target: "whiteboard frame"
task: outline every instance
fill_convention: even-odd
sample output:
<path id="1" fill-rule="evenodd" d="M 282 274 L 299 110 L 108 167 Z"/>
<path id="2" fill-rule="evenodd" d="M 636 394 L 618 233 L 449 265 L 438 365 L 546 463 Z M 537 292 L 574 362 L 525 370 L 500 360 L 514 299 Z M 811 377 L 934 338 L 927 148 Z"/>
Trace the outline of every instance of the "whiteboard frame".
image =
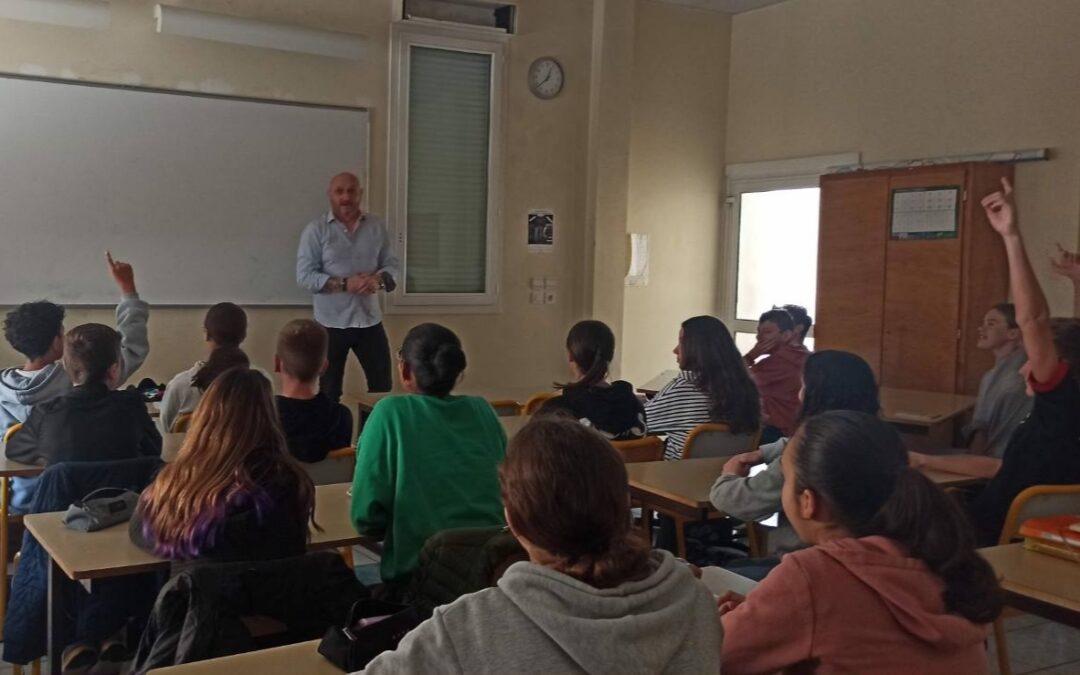
<path id="1" fill-rule="evenodd" d="M 365 144 L 363 160 L 366 173 L 361 179 L 365 185 L 370 181 L 371 167 L 371 117 L 372 111 L 370 107 L 288 100 L 259 97 L 164 88 L 89 80 L 80 80 L 56 77 L 0 72 L 0 78 L 5 79 L 41 82 L 89 87 L 202 98 L 331 110 L 362 112 L 367 114 L 366 130 L 367 140 Z M 311 307 L 311 301 L 303 303 L 245 303 L 246 307 L 263 308 Z M 206 303 L 173 303 L 165 304 L 151 303 L 152 307 L 185 309 L 206 307 Z M 115 303 L 68 303 L 63 306 L 92 309 L 113 308 Z M 370 191 L 366 189 L 363 204 L 366 206 Z M 0 304 L 0 308 L 13 308 L 19 305 Z"/>

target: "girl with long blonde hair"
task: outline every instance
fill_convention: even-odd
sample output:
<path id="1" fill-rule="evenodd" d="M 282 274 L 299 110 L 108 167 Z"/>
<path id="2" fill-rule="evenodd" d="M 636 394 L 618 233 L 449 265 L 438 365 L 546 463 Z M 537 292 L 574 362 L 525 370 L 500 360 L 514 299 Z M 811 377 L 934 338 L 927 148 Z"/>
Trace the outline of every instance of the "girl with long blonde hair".
<path id="1" fill-rule="evenodd" d="M 141 496 L 138 511 L 131 523 L 131 535 L 136 544 L 160 556 L 171 559 L 208 558 L 221 561 L 270 559 L 304 554 L 310 523 L 314 525 L 314 487 L 310 478 L 289 454 L 272 399 L 271 385 L 262 373 L 238 366 L 218 376 L 207 390 L 194 411 L 192 423 L 176 460 L 165 467 Z"/>

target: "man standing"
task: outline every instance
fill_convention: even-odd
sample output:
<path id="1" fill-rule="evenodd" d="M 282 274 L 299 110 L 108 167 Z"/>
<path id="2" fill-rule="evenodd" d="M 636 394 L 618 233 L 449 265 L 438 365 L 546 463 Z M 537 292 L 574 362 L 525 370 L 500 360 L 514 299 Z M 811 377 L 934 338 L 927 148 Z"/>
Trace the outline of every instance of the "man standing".
<path id="1" fill-rule="evenodd" d="M 392 250 L 389 234 L 384 220 L 360 210 L 363 190 L 357 177 L 349 172 L 333 176 L 328 189 L 330 211 L 309 223 L 301 235 L 297 257 L 297 284 L 313 294 L 314 317 L 328 332 L 328 368 L 320 379 L 321 391 L 334 402 L 340 400 L 346 358 L 350 349 L 355 353 L 365 374 L 370 392 L 390 391 L 392 383 L 389 343 L 383 325 L 377 294 L 379 290 L 393 291 L 399 272 L 399 262 Z"/>

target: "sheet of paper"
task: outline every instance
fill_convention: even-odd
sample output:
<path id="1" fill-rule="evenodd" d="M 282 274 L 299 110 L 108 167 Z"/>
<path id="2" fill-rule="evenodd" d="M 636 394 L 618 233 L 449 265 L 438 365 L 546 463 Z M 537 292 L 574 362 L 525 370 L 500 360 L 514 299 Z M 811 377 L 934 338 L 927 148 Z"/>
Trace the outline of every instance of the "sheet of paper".
<path id="1" fill-rule="evenodd" d="M 960 188 L 949 187 L 940 189 L 893 190 L 892 197 L 891 234 L 894 239 L 948 238 L 956 236 Z"/>
<path id="2" fill-rule="evenodd" d="M 714 596 L 719 597 L 730 591 L 745 596 L 751 592 L 759 583 L 720 567 L 711 566 L 702 568 L 702 581 Z"/>
<path id="3" fill-rule="evenodd" d="M 631 234 L 631 257 L 629 270 L 624 281 L 626 286 L 647 286 L 649 277 L 649 234 Z"/>

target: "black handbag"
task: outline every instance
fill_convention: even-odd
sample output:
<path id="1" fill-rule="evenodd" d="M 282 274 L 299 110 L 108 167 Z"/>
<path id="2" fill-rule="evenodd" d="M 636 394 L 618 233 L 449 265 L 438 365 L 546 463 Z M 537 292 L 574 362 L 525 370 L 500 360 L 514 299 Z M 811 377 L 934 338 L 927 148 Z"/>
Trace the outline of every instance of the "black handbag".
<path id="1" fill-rule="evenodd" d="M 345 627 L 333 626 L 328 629 L 319 645 L 318 652 L 343 671 L 352 673 L 361 670 L 374 658 L 383 652 L 395 649 L 406 634 L 422 622 L 421 614 L 414 607 L 372 599 L 362 599 L 352 605 Z"/>

